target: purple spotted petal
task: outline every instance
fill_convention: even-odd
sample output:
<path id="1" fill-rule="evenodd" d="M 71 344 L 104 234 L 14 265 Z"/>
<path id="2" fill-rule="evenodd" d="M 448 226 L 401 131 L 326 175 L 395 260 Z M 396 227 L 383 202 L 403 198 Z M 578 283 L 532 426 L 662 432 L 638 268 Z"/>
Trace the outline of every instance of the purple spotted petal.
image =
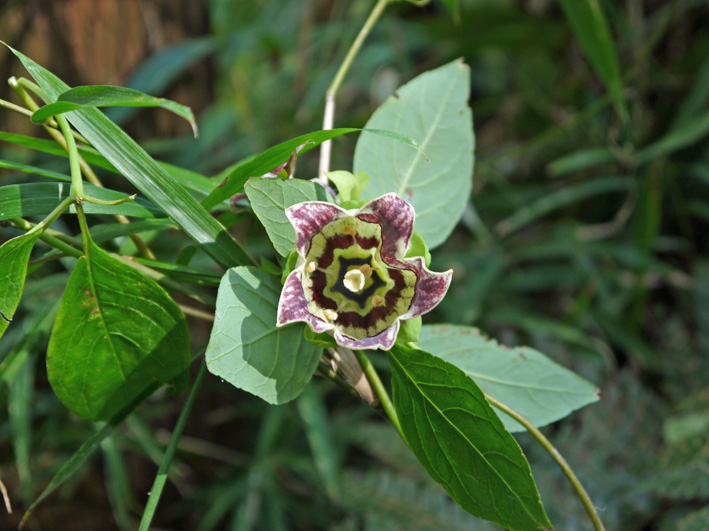
<path id="1" fill-rule="evenodd" d="M 399 318 L 391 326 L 375 336 L 364 338 L 360 340 L 355 340 L 341 334 L 336 328 L 334 334 L 335 341 L 340 345 L 348 348 L 357 350 L 372 349 L 390 350 L 395 343 L 400 327 Z"/>
<path id="2" fill-rule="evenodd" d="M 412 270 L 416 272 L 418 278 L 417 280 L 415 293 L 408 311 L 400 317 L 405 320 L 415 318 L 430 311 L 438 305 L 447 293 L 452 279 L 452 270 L 441 273 L 430 271 L 425 265 L 424 257 L 407 258 L 404 263 Z"/>
<path id="3" fill-rule="evenodd" d="M 303 321 L 309 324 L 315 333 L 321 333 L 332 329 L 333 325 L 325 322 L 310 313 L 307 307 L 307 302 L 301 280 L 301 275 L 302 267 L 291 272 L 287 278 L 282 290 L 279 302 L 276 326 L 280 327 L 295 321 Z"/>
<path id="4" fill-rule="evenodd" d="M 294 205 L 285 210 L 286 215 L 295 229 L 296 235 L 296 247 L 297 251 L 301 256 L 305 256 L 307 245 L 314 236 L 327 224 L 335 220 L 344 215 L 349 215 L 346 211 L 335 205 L 329 203 L 317 201 L 305 202 Z"/>
<path id="5" fill-rule="evenodd" d="M 381 255 L 385 262 L 390 263 L 397 259 L 402 259 L 408 249 L 413 229 L 415 214 L 413 207 L 394 193 L 389 193 L 371 201 L 362 206 L 357 214 L 374 215 L 382 225 L 382 242 Z"/>

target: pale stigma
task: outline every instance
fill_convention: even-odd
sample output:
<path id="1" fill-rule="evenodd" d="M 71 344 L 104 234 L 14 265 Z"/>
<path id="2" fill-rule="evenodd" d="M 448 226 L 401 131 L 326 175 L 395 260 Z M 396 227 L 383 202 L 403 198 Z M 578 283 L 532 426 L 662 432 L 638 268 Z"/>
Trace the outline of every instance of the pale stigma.
<path id="1" fill-rule="evenodd" d="M 364 288 L 365 282 L 365 276 L 362 271 L 358 269 L 354 269 L 349 271 L 345 274 L 343 282 L 346 288 L 355 293 L 359 293 Z"/>

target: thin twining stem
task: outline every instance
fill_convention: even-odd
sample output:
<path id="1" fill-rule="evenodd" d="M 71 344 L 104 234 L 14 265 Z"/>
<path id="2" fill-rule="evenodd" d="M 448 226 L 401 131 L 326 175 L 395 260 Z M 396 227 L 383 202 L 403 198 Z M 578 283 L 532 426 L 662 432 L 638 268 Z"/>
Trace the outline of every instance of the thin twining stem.
<path id="1" fill-rule="evenodd" d="M 547 438 L 523 416 L 503 403 L 486 393 L 485 398 L 493 405 L 514 419 L 525 427 L 529 432 L 543 447 L 560 467 L 572 485 L 582 502 L 593 524 L 596 531 L 603 531 L 604 527 L 589 496 L 573 470 L 564 458 Z"/>
<path id="2" fill-rule="evenodd" d="M 354 59 L 361 48 L 365 40 L 391 0 L 378 0 L 346 55 L 336 74 L 327 90 L 326 95 L 323 123 L 322 130 L 331 130 L 334 124 L 335 106 L 335 97 L 344 79 L 352 64 Z M 328 185 L 328 180 L 326 174 L 329 170 L 331 155 L 331 141 L 322 142 L 320 152 L 319 177 L 321 184 Z"/>

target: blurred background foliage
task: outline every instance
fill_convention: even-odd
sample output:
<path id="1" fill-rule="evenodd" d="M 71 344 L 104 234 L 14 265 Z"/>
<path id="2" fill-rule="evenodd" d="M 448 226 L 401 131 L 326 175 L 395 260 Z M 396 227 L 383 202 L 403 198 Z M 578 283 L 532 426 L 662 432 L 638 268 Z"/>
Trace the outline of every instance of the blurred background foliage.
<path id="1" fill-rule="evenodd" d="M 429 320 L 474 325 L 508 345 L 529 344 L 594 382 L 601 390 L 601 401 L 544 430 L 581 477 L 609 530 L 709 530 L 709 144 L 709 3 L 705 0 L 598 0 L 610 26 L 626 118 L 620 113 L 560 5 L 552 0 L 460 0 L 458 17 L 436 0 L 421 8 L 404 2 L 390 6 L 361 52 L 338 96 L 336 126 L 362 127 L 376 107 L 413 76 L 462 56 L 471 67 L 476 146 L 475 189 L 463 220 L 448 242 L 434 253 L 433 270 L 455 269 L 452 291 Z M 200 137 L 194 141 L 184 123 L 162 111 L 113 108 L 106 112 L 158 158 L 209 175 L 279 142 L 320 128 L 325 89 L 374 2 L 362 0 L 143 0 L 7 1 L 0 11 L 0 37 L 73 85 L 106 83 L 126 85 L 191 106 L 199 117 Z M 177 459 L 154 521 L 156 529 L 493 529 L 463 512 L 427 477 L 395 433 L 374 413 L 318 377 L 294 403 L 273 408 L 209 375 L 178 447 Z M 97 428 L 71 416 L 49 389 L 43 361 L 48 334 L 70 266 L 68 261 L 30 275 L 16 321 L 0 345 L 0 360 L 20 359 L 23 363 L 1 364 L 0 477 L 9 490 L 16 514 L 0 516 L 0 527 L 9 529 L 56 471 Z M 96 457 L 36 511 L 31 529 L 134 529 L 184 399 L 157 394 L 104 441 Z M 550 458 L 525 435 L 518 437 L 529 457 L 547 509 L 557 529 L 588 529 L 583 508 Z M 66 162 L 3 144 L 1 158 L 65 171 Z M 150 243 L 159 259 L 173 262 L 188 240 L 171 230 Z M 40 136 L 43 132 L 22 116 L 0 114 L 0 130 Z M 351 169 L 354 138 L 336 140 L 332 168 Z M 1 78 L 22 74 L 18 62 L 5 51 L 0 56 Z M 298 177 L 316 176 L 316 152 L 299 159 Z M 190 320 L 195 349 L 206 343 L 210 326 Z M 265 249 L 262 233 L 240 230 L 253 250 Z M 106 174 L 106 185 L 128 190 L 125 180 Z M 19 182 L 27 176 L 3 170 L 3 183 Z M 4 86 L 1 98 L 15 101 Z"/>

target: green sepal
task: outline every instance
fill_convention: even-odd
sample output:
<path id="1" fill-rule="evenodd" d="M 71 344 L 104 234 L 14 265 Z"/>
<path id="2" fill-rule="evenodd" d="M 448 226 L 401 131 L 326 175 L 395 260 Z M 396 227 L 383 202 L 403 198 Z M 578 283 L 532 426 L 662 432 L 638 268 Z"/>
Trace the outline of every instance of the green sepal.
<path id="1" fill-rule="evenodd" d="M 412 235 L 410 243 L 409 248 L 405 256 L 406 258 L 419 256 L 424 257 L 426 267 L 429 267 L 431 262 L 431 255 L 427 246 L 423 238 L 419 233 L 414 231 Z"/>
<path id="2" fill-rule="evenodd" d="M 361 200 L 349 200 L 347 201 L 342 201 L 339 206 L 344 209 L 347 210 L 358 209 L 362 207 L 363 205 L 367 203 L 367 201 Z"/>
<path id="3" fill-rule="evenodd" d="M 347 171 L 332 171 L 325 175 L 336 185 L 338 192 L 338 196 L 342 202 L 359 200 L 364 189 L 367 183 L 370 179 L 369 175 L 361 171 L 354 174 Z"/>
<path id="4" fill-rule="evenodd" d="M 338 346 L 334 338 L 330 335 L 326 333 L 317 333 L 313 331 L 309 326 L 305 326 L 304 336 L 307 341 L 317 346 L 325 348 L 334 348 Z"/>
<path id="5" fill-rule="evenodd" d="M 281 276 L 281 283 L 284 284 L 289 274 L 295 269 L 298 257 L 299 256 L 296 250 L 294 248 L 288 256 L 284 264 Z"/>
<path id="6" fill-rule="evenodd" d="M 417 317 L 406 321 L 401 321 L 401 325 L 396 342 L 409 347 L 408 342 L 416 342 L 419 340 L 422 329 L 422 320 L 421 315 Z"/>

